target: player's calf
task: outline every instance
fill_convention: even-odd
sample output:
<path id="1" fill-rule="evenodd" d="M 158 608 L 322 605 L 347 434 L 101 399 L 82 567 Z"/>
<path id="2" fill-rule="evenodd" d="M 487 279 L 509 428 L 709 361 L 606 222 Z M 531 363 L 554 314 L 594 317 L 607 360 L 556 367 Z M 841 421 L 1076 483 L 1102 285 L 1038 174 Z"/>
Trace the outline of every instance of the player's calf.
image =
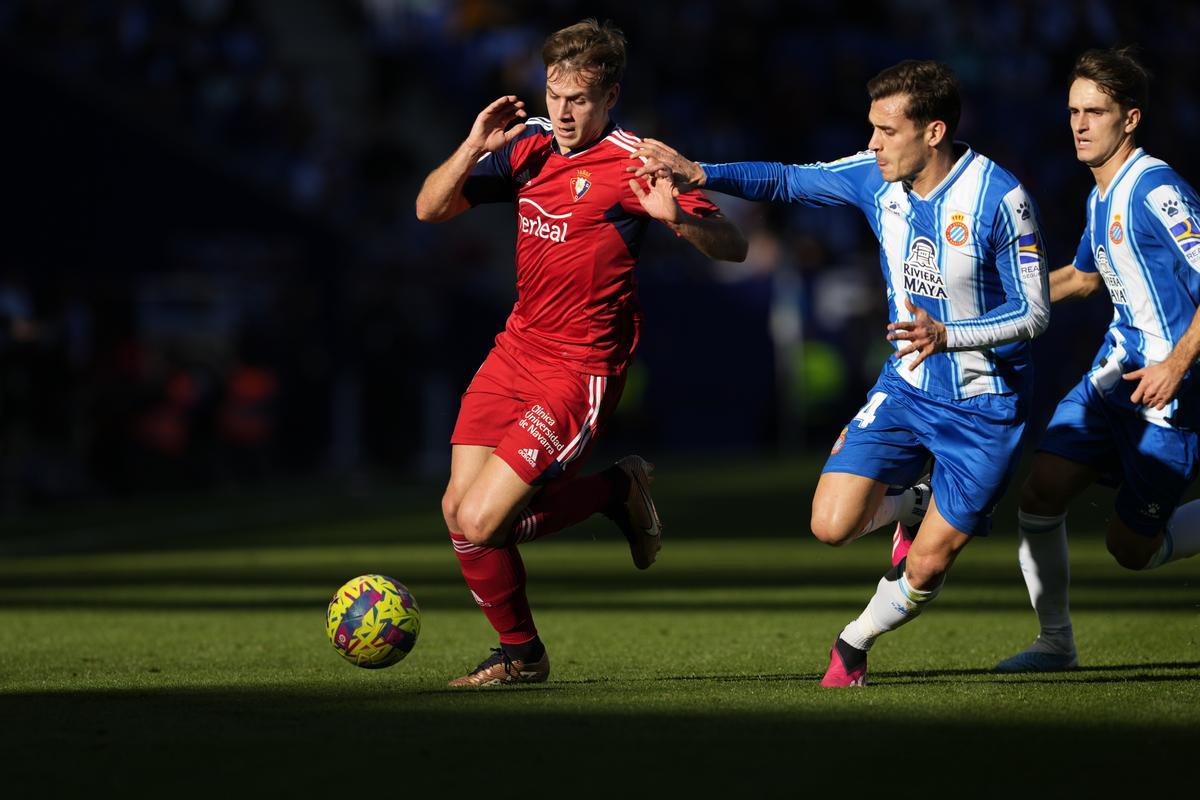
<path id="1" fill-rule="evenodd" d="M 906 577 L 906 563 L 902 561 L 881 578 L 874 595 L 860 615 L 845 626 L 831 652 L 830 663 L 821 685 L 828 687 L 866 686 L 866 654 L 881 635 L 898 628 L 916 618 L 927 605 L 935 599 L 940 590 L 940 585 L 930 590 L 916 589 Z"/>

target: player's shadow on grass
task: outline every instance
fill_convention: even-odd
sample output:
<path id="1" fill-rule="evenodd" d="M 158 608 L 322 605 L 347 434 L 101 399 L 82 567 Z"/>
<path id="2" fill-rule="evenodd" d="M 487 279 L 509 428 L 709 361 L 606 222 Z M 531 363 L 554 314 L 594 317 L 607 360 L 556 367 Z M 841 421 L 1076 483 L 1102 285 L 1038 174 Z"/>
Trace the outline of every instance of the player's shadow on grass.
<path id="1" fill-rule="evenodd" d="M 1063 683 L 1188 682 L 1200 681 L 1200 661 L 1187 661 L 1085 666 L 1074 670 L 1056 673 L 1000 673 L 990 668 L 968 668 L 937 670 L 882 671 L 871 672 L 870 681 L 873 685 L 911 685 L 953 683 L 952 679 L 989 677 L 989 680 L 972 680 L 977 683 L 1015 684 L 1044 683 Z M 640 680 L 648 682 L 706 682 L 729 683 L 758 682 L 815 682 L 820 680 L 821 673 L 722 674 L 697 674 L 648 677 Z M 603 684 L 607 679 L 557 680 L 557 683 L 567 685 Z M 1181 674 L 1148 674 L 1150 670 L 1195 671 Z M 1128 675 L 1108 674 L 1126 672 L 1136 673 Z M 629 678 L 621 678 L 622 682 L 630 682 Z"/>
<path id="2" fill-rule="evenodd" d="M 1033 783 L 1045 794 L 1155 796 L 1178 784 L 1178 774 L 1108 769 L 1114 728 L 1104 720 L 1043 718 L 1028 708 L 1016 719 L 990 718 L 973 703 L 922 716 L 917 692 L 887 693 L 901 705 L 844 704 L 845 693 L 822 692 L 819 703 L 782 701 L 784 694 L 760 696 L 757 709 L 723 708 L 721 691 L 688 693 L 698 700 L 642 704 L 609 701 L 616 694 L 580 692 L 582 707 L 561 685 L 547 704 L 538 704 L 536 694 L 548 689 L 417 693 L 395 684 L 354 687 L 208 689 L 144 689 L 0 693 L 1 745 L 6 755 L 5 784 L 13 796 L 128 796 L 217 797 L 229 795 L 342 797 L 359 774 L 367 781 L 392 781 L 409 797 L 518 797 L 498 784 L 496 758 L 476 756 L 474 742 L 483 741 L 489 754 L 511 751 L 550 797 L 797 797 L 845 791 L 847 776 L 864 774 L 864 745 L 892 746 L 897 733 L 947 757 L 939 775 L 947 787 L 968 785 L 972 797 L 1019 797 Z M 1196 738 L 1180 725 L 1132 723 L 1120 729 L 1125 754 L 1139 763 L 1187 763 Z M 1029 752 L 1056 752 L 1057 759 L 1027 759 Z M 901 787 L 888 793 L 915 796 Z M 816 681 L 812 674 L 786 677 Z"/>
<path id="3" fill-rule="evenodd" d="M 1178 662 L 1155 662 L 1082 666 L 1070 671 L 1054 672 L 1001 673 L 988 668 L 945 670 L 882 671 L 873 673 L 874 682 L 879 685 L 896 685 L 953 682 L 945 679 L 987 675 L 992 679 L 974 682 L 1006 684 L 1059 684 L 1068 683 L 1091 684 L 1117 683 L 1200 682 L 1200 661 L 1182 661 Z M 1181 671 L 1175 674 L 1158 674 L 1158 670 Z"/>

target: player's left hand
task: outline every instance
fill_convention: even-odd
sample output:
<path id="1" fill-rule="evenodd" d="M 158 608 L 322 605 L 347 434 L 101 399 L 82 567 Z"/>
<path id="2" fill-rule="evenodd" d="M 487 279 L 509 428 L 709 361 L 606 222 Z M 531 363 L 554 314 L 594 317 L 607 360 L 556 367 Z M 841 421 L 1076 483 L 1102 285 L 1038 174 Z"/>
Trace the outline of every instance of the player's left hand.
<path id="1" fill-rule="evenodd" d="M 890 341 L 903 340 L 909 343 L 897 351 L 895 355 L 899 359 L 913 352 L 919 353 L 909 366 L 909 370 L 914 370 L 918 365 L 931 355 L 945 350 L 947 338 L 945 325 L 933 318 L 925 310 L 914 305 L 910 298 L 906 297 L 905 301 L 908 311 L 915 316 L 913 320 L 890 323 L 887 327 L 888 333 L 886 338 Z"/>
<path id="2" fill-rule="evenodd" d="M 626 167 L 626 172 L 632 172 L 636 178 L 650 175 L 670 175 L 677 194 L 689 191 L 705 183 L 706 175 L 698 163 L 692 161 L 667 144 L 652 138 L 646 138 L 639 142 L 636 150 L 630 155 L 630 159 L 640 159 L 643 164 Z"/>
<path id="3" fill-rule="evenodd" d="M 1172 401 L 1177 393 L 1188 368 L 1186 364 L 1180 365 L 1176 359 L 1169 357 L 1162 362 L 1144 367 L 1123 375 L 1123 379 L 1129 381 L 1139 381 L 1131 396 L 1131 403 L 1144 405 L 1160 410 Z"/>
<path id="4" fill-rule="evenodd" d="M 644 188 L 641 181 L 635 178 L 629 180 L 629 186 L 643 207 L 650 216 L 670 225 L 683 221 L 684 210 L 678 205 L 673 179 L 668 175 L 652 174 L 647 177 L 648 188 Z"/>

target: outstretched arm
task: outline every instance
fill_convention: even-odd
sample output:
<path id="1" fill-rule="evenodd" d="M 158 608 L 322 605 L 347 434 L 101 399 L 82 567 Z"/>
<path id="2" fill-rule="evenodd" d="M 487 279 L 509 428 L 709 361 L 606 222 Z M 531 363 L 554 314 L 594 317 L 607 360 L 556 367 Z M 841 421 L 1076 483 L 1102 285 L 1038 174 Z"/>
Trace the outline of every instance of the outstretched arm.
<path id="1" fill-rule="evenodd" d="M 416 217 L 423 222 L 442 222 L 453 218 L 469 208 L 470 204 L 463 194 L 463 187 L 473 167 L 485 154 L 495 152 L 511 141 L 525 129 L 522 124 L 505 131 L 506 126 L 514 120 L 525 118 L 524 103 L 511 94 L 496 99 L 478 115 L 467 138 L 447 160 L 428 175 L 416 199 Z"/>
<path id="2" fill-rule="evenodd" d="M 629 182 L 630 188 L 648 214 L 652 217 L 661 221 L 702 253 L 712 259 L 739 262 L 744 261 L 748 248 L 747 241 L 737 226 L 718 212 L 703 217 L 685 211 L 679 204 L 677 198 L 679 191 L 669 175 L 650 175 L 648 188 L 644 188 L 639 180 L 633 178 Z"/>
<path id="3" fill-rule="evenodd" d="M 645 138 L 630 157 L 643 159 L 643 163 L 626 169 L 636 176 L 669 174 L 680 192 L 700 187 L 749 200 L 796 203 L 808 206 L 831 206 L 860 203 L 861 199 L 862 169 L 874 169 L 874 157 L 867 153 L 827 164 L 821 163 L 803 165 L 768 162 L 740 162 L 721 164 L 705 164 L 692 161 L 661 141 Z M 856 173 L 855 178 L 843 171 L 849 168 Z"/>
<path id="4" fill-rule="evenodd" d="M 1100 290 L 1103 285 L 1103 280 L 1099 273 L 1082 271 L 1076 268 L 1073 263 L 1052 271 L 1049 276 L 1050 303 L 1086 298 Z"/>

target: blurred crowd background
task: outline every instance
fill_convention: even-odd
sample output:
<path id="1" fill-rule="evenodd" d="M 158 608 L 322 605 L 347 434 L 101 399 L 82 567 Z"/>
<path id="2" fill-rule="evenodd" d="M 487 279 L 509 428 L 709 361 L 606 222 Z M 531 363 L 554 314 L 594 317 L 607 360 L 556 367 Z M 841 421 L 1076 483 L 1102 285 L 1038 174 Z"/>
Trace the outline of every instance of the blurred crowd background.
<path id="1" fill-rule="evenodd" d="M 541 43 L 547 33 L 590 15 L 614 20 L 628 35 L 631 56 L 615 118 L 634 133 L 659 137 L 701 160 L 828 161 L 864 149 L 869 135 L 865 81 L 902 58 L 937 58 L 953 65 L 963 82 L 966 108 L 958 136 L 1018 175 L 1038 202 L 1052 267 L 1069 263 L 1082 228 L 1091 173 L 1075 162 L 1067 123 L 1065 75 L 1086 47 L 1136 43 L 1156 77 L 1140 143 L 1194 181 L 1200 179 L 1193 133 L 1200 128 L 1195 42 L 1200 39 L 1200 7 L 1156 0 L 801 2 L 691 0 L 685 3 L 461 0 L 0 0 L 0 87 L 4 225 L 0 265 L 0 511 L 11 513 L 64 500 L 251 483 L 295 476 L 399 480 L 442 473 L 458 399 L 515 298 L 512 209 L 486 206 L 441 227 L 419 224 L 411 210 L 420 181 L 463 140 L 477 112 L 498 94 L 515 93 L 544 114 Z M 858 408 L 888 351 L 877 245 L 858 211 L 759 206 L 715 196 L 753 240 L 745 264 L 712 264 L 658 229 L 645 247 L 638 275 L 648 324 L 622 407 L 605 440 L 606 451 L 702 457 L 823 451 Z M 1086 366 L 1112 309 L 1102 300 L 1056 310 L 1051 329 L 1038 343 L 1038 422 Z"/>

